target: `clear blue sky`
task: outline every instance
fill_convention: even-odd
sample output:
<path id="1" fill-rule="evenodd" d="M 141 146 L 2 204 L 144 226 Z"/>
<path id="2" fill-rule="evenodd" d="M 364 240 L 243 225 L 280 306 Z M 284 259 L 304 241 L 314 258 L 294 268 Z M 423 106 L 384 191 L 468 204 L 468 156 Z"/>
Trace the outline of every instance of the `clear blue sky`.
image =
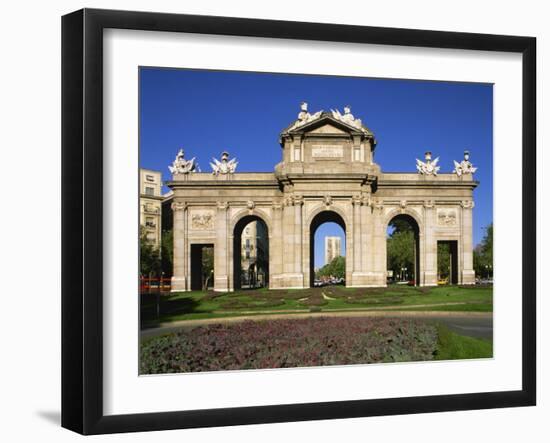
<path id="1" fill-rule="evenodd" d="M 210 171 L 208 162 L 225 150 L 239 159 L 238 171 L 271 171 L 281 159 L 281 149 L 278 143 L 279 132 L 296 119 L 301 101 L 308 101 L 310 112 L 335 108 L 343 110 L 344 105 L 351 105 L 352 113 L 373 131 L 378 142 L 374 159 L 386 172 L 415 172 L 415 158 L 422 159 L 425 151 L 430 150 L 440 158 L 441 172 L 452 172 L 454 159 L 461 161 L 465 149 L 470 150 L 472 163 L 479 168 L 474 177 L 481 183 L 474 192 L 474 242 L 479 244 L 484 234 L 483 228 L 492 222 L 493 188 L 493 101 L 492 84 L 481 84 L 280 74 L 148 68 L 140 68 L 140 166 L 162 171 L 164 180 L 170 180 L 168 167 L 180 147 L 184 147 L 187 158 L 196 157 L 203 171 Z M 343 235 L 339 227 L 333 224 L 320 227 L 317 237 L 328 235 Z M 323 264 L 323 241 L 316 241 L 316 267 Z"/>

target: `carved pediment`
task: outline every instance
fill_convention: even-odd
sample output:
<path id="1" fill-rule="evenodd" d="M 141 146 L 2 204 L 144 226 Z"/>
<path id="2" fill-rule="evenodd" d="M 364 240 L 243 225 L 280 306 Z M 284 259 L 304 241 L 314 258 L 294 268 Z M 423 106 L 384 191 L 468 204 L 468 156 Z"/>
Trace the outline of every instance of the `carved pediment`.
<path id="1" fill-rule="evenodd" d="M 316 128 L 315 128 L 310 131 L 305 131 L 309 133 L 330 134 L 343 134 L 347 133 L 347 132 L 330 124 L 325 124 L 321 126 Z"/>
<path id="2" fill-rule="evenodd" d="M 320 114 L 311 116 L 309 121 L 298 122 L 294 126 L 287 129 L 288 133 L 325 133 L 348 134 L 356 134 L 360 133 L 364 135 L 372 136 L 371 132 L 366 128 L 362 126 L 360 127 L 355 127 L 341 120 L 336 119 L 330 112 L 321 112 Z"/>
<path id="3" fill-rule="evenodd" d="M 340 134 L 349 134 L 360 135 L 374 139 L 372 132 L 362 123 L 361 119 L 357 118 L 352 114 L 349 106 L 344 106 L 344 112 L 342 113 L 337 109 L 332 109 L 328 111 L 321 110 L 314 113 L 309 113 L 307 103 L 303 102 L 299 113 L 296 119 L 292 124 L 282 131 L 281 137 L 297 134 L 312 133 L 329 134 L 333 133 Z"/>

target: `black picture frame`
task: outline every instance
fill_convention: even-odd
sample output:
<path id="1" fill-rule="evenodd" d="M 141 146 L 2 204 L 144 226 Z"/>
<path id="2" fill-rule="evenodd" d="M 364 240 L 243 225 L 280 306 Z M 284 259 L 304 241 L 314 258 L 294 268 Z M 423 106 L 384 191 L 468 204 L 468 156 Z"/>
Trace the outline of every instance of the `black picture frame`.
<path id="1" fill-rule="evenodd" d="M 536 405 L 536 38 L 387 28 L 174 14 L 83 9 L 62 17 L 62 426 L 83 434 L 95 434 L 326 419 L 526 406 Z M 103 30 L 108 28 L 324 41 L 522 53 L 523 82 L 522 113 L 522 222 L 522 390 L 511 391 L 297 404 L 290 404 L 106 416 L 103 412 L 102 265 L 103 125 Z"/>

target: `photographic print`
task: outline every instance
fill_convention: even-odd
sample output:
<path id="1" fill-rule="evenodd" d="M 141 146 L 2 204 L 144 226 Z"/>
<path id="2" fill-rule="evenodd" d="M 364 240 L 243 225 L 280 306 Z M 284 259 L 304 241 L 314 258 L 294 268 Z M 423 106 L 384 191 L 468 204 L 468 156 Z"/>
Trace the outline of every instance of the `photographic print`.
<path id="1" fill-rule="evenodd" d="M 139 237 L 140 375 L 157 374 L 488 358 L 493 357 L 493 84 L 479 83 L 139 67 Z"/>

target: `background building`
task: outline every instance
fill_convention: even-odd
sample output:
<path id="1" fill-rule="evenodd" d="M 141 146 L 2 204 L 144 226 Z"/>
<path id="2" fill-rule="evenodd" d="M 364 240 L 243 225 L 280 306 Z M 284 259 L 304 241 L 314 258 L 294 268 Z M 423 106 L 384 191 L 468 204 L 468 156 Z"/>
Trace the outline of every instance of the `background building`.
<path id="1" fill-rule="evenodd" d="M 325 239 L 325 265 L 330 263 L 335 258 L 341 255 L 341 238 L 337 236 L 326 236 Z"/>
<path id="2" fill-rule="evenodd" d="M 163 198 L 162 193 L 162 176 L 161 172 L 147 169 L 140 168 L 140 224 L 145 231 L 145 237 L 154 247 L 160 249 L 161 243 L 161 232 L 162 202 Z"/>
<path id="3" fill-rule="evenodd" d="M 268 257 L 267 242 L 267 231 L 263 222 L 253 221 L 244 228 L 241 238 L 241 255 L 242 283 L 243 287 L 248 287 L 265 286 L 267 282 L 266 283 Z"/>

